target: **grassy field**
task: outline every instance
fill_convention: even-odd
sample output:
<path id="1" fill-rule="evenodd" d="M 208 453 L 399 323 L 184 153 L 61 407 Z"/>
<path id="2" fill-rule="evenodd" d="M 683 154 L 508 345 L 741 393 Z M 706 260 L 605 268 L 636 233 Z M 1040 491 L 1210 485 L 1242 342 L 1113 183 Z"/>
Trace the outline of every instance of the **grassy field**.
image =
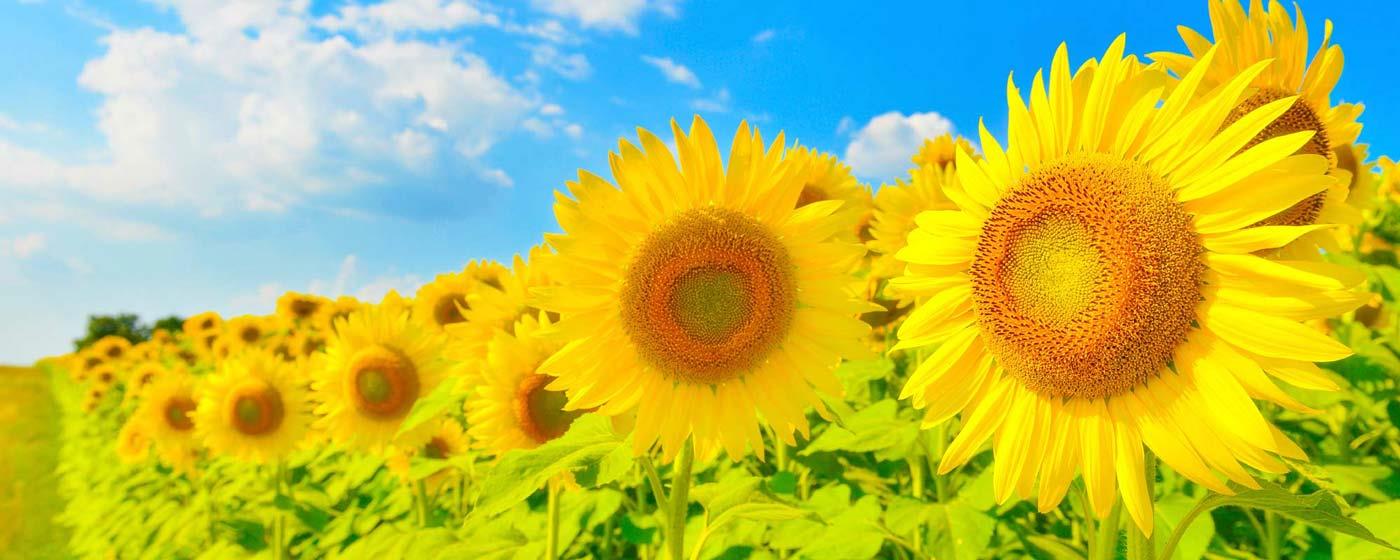
<path id="1" fill-rule="evenodd" d="M 49 389 L 49 379 L 36 369 L 0 366 L 0 430 L 0 558 L 58 558 L 66 556 L 64 544 L 67 540 L 65 529 L 52 519 L 64 508 L 57 489 L 58 412 Z"/>

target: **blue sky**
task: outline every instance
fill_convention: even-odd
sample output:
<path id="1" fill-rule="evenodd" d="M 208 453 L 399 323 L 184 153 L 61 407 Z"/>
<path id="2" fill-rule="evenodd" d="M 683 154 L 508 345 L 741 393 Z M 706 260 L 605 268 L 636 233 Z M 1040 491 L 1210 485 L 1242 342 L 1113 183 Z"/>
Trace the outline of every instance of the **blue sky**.
<path id="1" fill-rule="evenodd" d="M 169 0 L 125 4 L 74 0 L 0 1 L 0 363 L 21 363 L 68 350 L 87 313 L 133 311 L 148 317 L 213 309 L 228 314 L 269 312 L 277 294 L 288 289 L 376 297 L 391 288 L 407 291 L 474 258 L 508 259 L 554 228 L 550 197 L 582 168 L 606 172 L 607 152 L 638 126 L 664 130 L 669 119 L 702 114 L 725 142 L 742 118 L 771 135 L 781 129 L 801 142 L 848 157 L 860 176 L 876 184 L 898 175 L 920 136 L 948 129 L 971 133 L 981 116 L 998 136 L 1005 129 L 1004 86 L 1008 71 L 1027 80 L 1065 40 L 1075 61 L 1098 55 L 1119 32 L 1127 32 L 1130 51 L 1181 50 L 1176 24 L 1208 32 L 1206 2 L 1040 3 L 974 6 L 969 3 L 844 3 L 648 0 L 388 0 L 382 3 L 262 0 Z M 1336 98 L 1366 103 L 1363 138 L 1375 153 L 1400 153 L 1400 74 L 1392 11 L 1382 3 L 1304 4 L 1311 30 L 1330 17 L 1348 58 Z"/>

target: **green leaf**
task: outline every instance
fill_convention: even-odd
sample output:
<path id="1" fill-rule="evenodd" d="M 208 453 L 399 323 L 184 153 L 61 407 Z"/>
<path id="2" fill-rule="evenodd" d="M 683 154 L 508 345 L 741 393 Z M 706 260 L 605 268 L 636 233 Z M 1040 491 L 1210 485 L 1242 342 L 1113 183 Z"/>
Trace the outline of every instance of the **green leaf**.
<path id="1" fill-rule="evenodd" d="M 781 471 L 774 474 L 769 480 L 769 490 L 775 493 L 780 494 L 795 495 L 798 481 L 796 474 L 788 471 Z"/>
<path id="2" fill-rule="evenodd" d="M 1024 535 L 1024 539 L 1028 547 L 1039 553 L 1036 557 L 1058 560 L 1082 560 L 1086 557 L 1079 549 L 1068 544 L 1056 537 L 1047 535 Z M 975 553 L 970 556 L 959 555 L 959 558 L 978 557 Z"/>
<path id="3" fill-rule="evenodd" d="M 631 434 L 611 452 L 604 456 L 598 464 L 598 470 L 593 483 L 594 487 L 602 486 L 622 478 L 633 470 L 636 458 L 631 443 Z"/>
<path id="4" fill-rule="evenodd" d="M 518 450 L 506 453 L 480 484 L 481 499 L 471 516 L 493 516 L 526 499 L 551 477 L 565 471 L 601 460 L 623 443 L 623 439 L 615 434 L 608 417 L 589 413 L 575 420 L 566 434 L 531 450 Z"/>
<path id="5" fill-rule="evenodd" d="M 1378 502 L 1388 501 L 1397 495 L 1397 486 L 1394 469 L 1381 465 L 1355 465 L 1333 464 L 1319 466 L 1320 470 L 1327 474 L 1336 490 L 1345 494 L 1357 494 Z"/>
<path id="6" fill-rule="evenodd" d="M 1171 534 L 1182 519 L 1196 504 L 1196 499 L 1180 494 L 1174 494 L 1157 500 L 1154 506 L 1156 530 L 1159 537 L 1154 540 L 1159 556 L 1166 543 L 1167 535 Z M 1207 514 L 1198 516 L 1185 531 L 1177 544 L 1173 557 L 1185 560 L 1202 558 L 1212 539 L 1215 530 L 1213 518 Z"/>
<path id="7" fill-rule="evenodd" d="M 630 513 L 620 518 L 619 526 L 623 540 L 632 544 L 649 544 L 653 542 L 658 529 L 653 517 Z"/>
<path id="8" fill-rule="evenodd" d="M 412 481 L 418 481 L 429 477 L 443 470 L 451 467 L 452 465 L 449 461 L 441 459 L 434 459 L 416 456 L 411 459 L 412 465 L 410 468 L 408 478 Z"/>
<path id="9" fill-rule="evenodd" d="M 936 555 L 940 558 L 956 558 L 960 560 L 969 560 L 978 558 L 991 538 L 995 524 L 995 519 L 974 507 L 960 500 L 954 500 L 946 504 L 933 504 L 929 512 L 929 534 L 934 539 L 932 547 L 943 552 Z"/>
<path id="10" fill-rule="evenodd" d="M 841 451 L 864 452 L 906 447 L 918 438 L 919 431 L 917 421 L 898 417 L 898 405 L 894 400 L 884 399 L 846 418 L 845 427 L 831 425 L 800 452 L 801 456 L 824 451 Z"/>
<path id="11" fill-rule="evenodd" d="M 1270 482 L 1260 482 L 1261 490 L 1240 488 L 1235 496 L 1212 495 L 1207 500 L 1208 509 L 1228 505 L 1270 511 L 1323 530 L 1329 530 L 1348 535 L 1388 548 L 1393 548 L 1388 542 L 1375 536 L 1367 527 L 1343 515 L 1339 504 L 1340 498 L 1329 492 L 1321 491 L 1305 495 L 1294 494 Z"/>
<path id="12" fill-rule="evenodd" d="M 881 511 L 878 499 L 868 495 L 863 497 L 844 512 L 830 520 L 820 537 L 810 542 L 798 552 L 803 558 L 823 559 L 866 559 L 875 557 L 879 552 L 886 537 L 884 530 L 878 523 Z"/>
<path id="13" fill-rule="evenodd" d="M 418 399 L 408 414 L 401 423 L 396 436 L 414 429 L 436 418 L 448 410 L 458 406 L 462 399 L 456 390 L 455 383 L 449 382 L 443 382 L 425 398 Z"/>
<path id="14" fill-rule="evenodd" d="M 268 547 L 265 541 L 265 526 L 261 523 L 241 519 L 221 520 L 221 523 L 234 531 L 235 535 L 233 540 L 247 551 L 252 552 L 258 552 Z"/>
<path id="15" fill-rule="evenodd" d="M 1397 521 L 1400 517 L 1400 500 L 1378 504 L 1359 509 L 1354 518 L 1358 523 L 1375 531 L 1378 538 L 1388 541 L 1400 541 L 1400 525 Z M 1362 539 L 1347 535 L 1340 535 L 1333 541 L 1333 553 L 1338 560 L 1372 559 L 1400 559 L 1400 552 L 1382 547 Z"/>

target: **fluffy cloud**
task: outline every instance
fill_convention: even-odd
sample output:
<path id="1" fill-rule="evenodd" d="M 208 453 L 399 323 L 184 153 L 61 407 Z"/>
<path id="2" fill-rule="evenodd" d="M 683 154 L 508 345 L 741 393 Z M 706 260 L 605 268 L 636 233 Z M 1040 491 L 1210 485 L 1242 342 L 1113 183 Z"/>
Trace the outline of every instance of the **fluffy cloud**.
<path id="1" fill-rule="evenodd" d="M 381 3 L 365 6 L 354 4 L 344 6 L 334 14 L 321 17 L 317 21 L 317 26 L 332 31 L 352 31 L 362 36 L 372 36 L 417 31 L 441 31 L 472 26 L 500 27 L 502 22 L 499 16 L 474 3 L 457 0 L 389 0 Z"/>
<path id="2" fill-rule="evenodd" d="M 913 113 L 907 116 L 897 111 L 892 111 L 874 117 L 856 132 L 845 152 L 845 160 L 859 177 L 875 179 L 887 179 L 900 174 L 911 166 L 910 159 L 916 152 L 924 139 L 934 137 L 953 130 L 953 126 L 950 120 L 936 112 Z"/>
<path id="3" fill-rule="evenodd" d="M 94 157 L 66 160 L 0 141 L 0 186 L 66 186 L 103 200 L 196 207 L 208 215 L 230 208 L 278 211 L 316 193 L 353 188 L 368 180 L 430 163 L 432 155 L 450 151 L 465 157 L 468 169 L 487 167 L 478 160 L 540 103 L 533 94 L 513 87 L 484 60 L 451 44 L 385 36 L 352 42 L 343 36 L 318 32 L 304 2 L 265 1 L 229 3 L 212 0 L 168 1 L 184 26 L 185 32 L 115 29 L 103 39 L 107 52 L 85 65 L 78 84 L 102 96 L 97 125 L 107 144 Z M 448 25 L 491 24 L 491 16 L 463 2 L 400 0 L 365 8 L 340 10 L 333 27 L 390 29 L 421 28 L 433 20 Z"/>
<path id="4" fill-rule="evenodd" d="M 586 57 L 580 53 L 565 54 L 560 52 L 557 47 L 549 44 L 541 44 L 530 48 L 533 63 L 549 69 L 566 78 L 574 80 L 579 80 L 587 77 L 592 73 L 592 68 Z"/>
<path id="5" fill-rule="evenodd" d="M 755 34 L 751 39 L 753 43 L 760 44 L 768 42 L 775 38 L 777 34 L 776 30 L 769 28 L 770 29 L 765 29 Z"/>
<path id="6" fill-rule="evenodd" d="M 661 71 L 667 81 L 698 89 L 701 87 L 701 83 L 695 73 L 685 66 L 668 57 L 645 56 L 641 57 L 643 61 Z"/>
<path id="7" fill-rule="evenodd" d="M 43 250 L 47 244 L 46 236 L 40 233 L 29 233 L 9 239 L 0 239 L 0 256 L 12 256 L 19 259 L 27 259 Z"/>
<path id="8" fill-rule="evenodd" d="M 678 0 L 532 0 L 535 8 L 552 15 L 576 20 L 582 27 L 609 30 L 618 30 L 632 34 L 636 34 L 636 21 L 645 11 L 652 10 L 671 17 L 676 17 Z"/>

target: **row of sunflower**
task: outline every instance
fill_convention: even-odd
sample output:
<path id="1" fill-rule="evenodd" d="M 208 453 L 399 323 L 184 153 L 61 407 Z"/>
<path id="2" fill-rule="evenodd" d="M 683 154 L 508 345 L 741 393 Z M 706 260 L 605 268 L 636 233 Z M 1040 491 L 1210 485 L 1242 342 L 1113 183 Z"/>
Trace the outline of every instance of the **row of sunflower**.
<path id="1" fill-rule="evenodd" d="M 1128 556 L 1371 554 L 1389 548 L 1400 464 L 1396 302 L 1400 277 L 1392 244 L 1400 240 L 1400 168 L 1358 144 L 1360 106 L 1331 99 L 1343 62 L 1328 25 L 1310 58 L 1307 27 L 1276 2 L 1244 8 L 1230 0 L 1209 3 L 1215 41 L 1183 27 L 1186 53 L 1128 54 L 1124 36 L 1074 69 L 1063 45 L 1026 91 L 1007 82 L 1008 134 L 1003 143 L 981 126 L 976 143 L 949 135 L 925 141 L 908 176 L 873 192 L 835 158 L 740 125 L 725 157 L 705 122 L 671 126 L 675 148 L 645 129 L 611 155 L 611 180 L 583 170 L 555 200 L 560 232 L 512 263 L 474 262 L 405 298 L 393 292 L 377 303 L 287 293 L 272 316 L 227 319 L 206 312 L 145 343 L 106 338 L 85 351 L 52 361 L 68 411 L 62 472 L 75 553 L 96 557 L 655 557 L 964 558 L 1011 555 L 1113 559 L 1126 539 Z"/>

